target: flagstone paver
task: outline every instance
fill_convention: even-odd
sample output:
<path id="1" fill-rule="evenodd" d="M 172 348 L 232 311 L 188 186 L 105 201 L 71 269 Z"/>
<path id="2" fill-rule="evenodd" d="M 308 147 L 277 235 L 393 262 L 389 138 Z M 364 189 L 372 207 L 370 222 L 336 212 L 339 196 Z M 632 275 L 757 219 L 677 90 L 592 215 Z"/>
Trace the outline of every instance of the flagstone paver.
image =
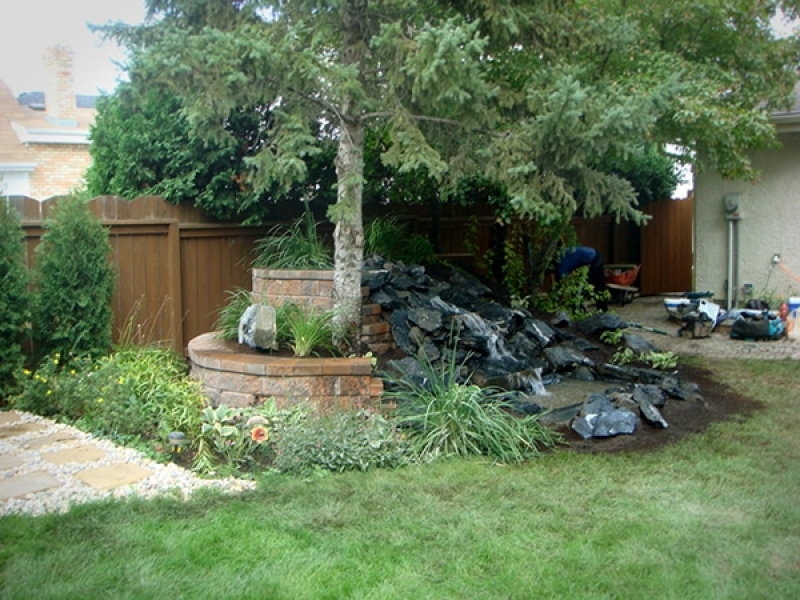
<path id="1" fill-rule="evenodd" d="M 43 425 L 36 423 L 19 423 L 4 427 L 0 427 L 0 439 L 5 439 L 39 431 L 43 431 L 46 427 Z"/>
<path id="2" fill-rule="evenodd" d="M 148 469 L 135 465 L 120 463 L 116 463 L 111 465 L 89 469 L 79 472 L 74 475 L 75 479 L 80 480 L 97 490 L 108 490 L 128 485 L 134 484 L 150 476 L 153 473 Z"/>
<path id="3" fill-rule="evenodd" d="M 83 445 L 77 447 L 41 454 L 42 460 L 55 464 L 79 463 L 96 461 L 104 458 L 107 456 L 106 452 L 94 445 Z"/>
<path id="4" fill-rule="evenodd" d="M 0 425 L 4 425 L 23 421 L 22 420 L 22 415 L 15 411 L 10 411 L 6 412 L 0 412 Z"/>
<path id="5" fill-rule="evenodd" d="M 25 463 L 21 458 L 14 456 L 0 456 L 0 470 L 5 470 L 20 466 Z"/>
<path id="6" fill-rule="evenodd" d="M 32 439 L 22 443 L 21 447 L 28 450 L 37 450 L 55 444 L 76 441 L 78 438 L 73 434 L 68 431 L 60 431 L 55 433 Z"/>
<path id="7" fill-rule="evenodd" d="M 42 491 L 58 487 L 62 485 L 58 479 L 43 471 L 36 471 L 19 475 L 6 479 L 0 480 L 0 500 L 5 500 L 11 498 L 22 497 L 28 494 Z"/>

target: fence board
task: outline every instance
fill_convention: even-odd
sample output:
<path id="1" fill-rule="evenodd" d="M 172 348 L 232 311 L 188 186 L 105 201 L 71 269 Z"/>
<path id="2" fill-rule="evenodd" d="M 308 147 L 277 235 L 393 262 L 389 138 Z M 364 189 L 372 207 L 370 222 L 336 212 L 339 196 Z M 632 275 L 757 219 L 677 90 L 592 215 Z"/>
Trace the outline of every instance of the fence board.
<path id="1" fill-rule="evenodd" d="M 645 295 L 689 291 L 693 289 L 692 267 L 693 263 L 693 227 L 694 201 L 691 196 L 686 199 L 654 203 L 646 207 L 644 211 L 652 216 L 650 223 L 641 230 L 641 293 Z"/>
<path id="2" fill-rule="evenodd" d="M 173 206 L 157 197 L 143 197 L 132 201 L 110 196 L 94 198 L 88 206 L 109 229 L 110 259 L 118 275 L 112 304 L 114 316 L 114 339 L 118 340 L 130 321 L 134 338 L 142 342 L 162 342 L 178 350 L 184 350 L 191 339 L 212 329 L 218 311 L 227 300 L 227 292 L 237 287 L 250 288 L 249 256 L 254 245 L 266 232 L 266 228 L 219 224 L 210 221 L 201 210 L 188 206 Z M 59 199 L 42 202 L 27 198 L 14 198 L 14 205 L 23 216 L 28 268 L 33 266 L 36 248 L 43 232 L 42 221 Z"/>

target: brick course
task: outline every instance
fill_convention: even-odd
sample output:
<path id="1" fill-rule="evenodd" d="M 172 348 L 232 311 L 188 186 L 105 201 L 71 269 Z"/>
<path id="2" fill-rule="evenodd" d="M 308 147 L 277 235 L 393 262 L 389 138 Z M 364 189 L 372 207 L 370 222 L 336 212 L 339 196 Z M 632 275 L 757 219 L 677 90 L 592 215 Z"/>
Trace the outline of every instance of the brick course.
<path id="1" fill-rule="evenodd" d="M 217 339 L 214 333 L 206 333 L 192 340 L 188 347 L 192 377 L 201 382 L 205 394 L 213 404 L 225 403 L 230 406 L 241 407 L 262 404 L 267 398 L 274 397 L 278 407 L 282 408 L 306 401 L 320 410 L 326 410 L 334 405 L 343 408 L 379 406 L 383 388 L 380 378 L 372 376 L 372 366 L 369 357 L 341 358 L 294 358 L 236 352 L 232 346 Z"/>
<path id="2" fill-rule="evenodd" d="M 91 163 L 87 145 L 53 144 L 37 144 L 28 145 L 33 154 L 33 160 L 37 165 L 36 169 L 30 174 L 30 196 L 41 200 L 54 196 L 65 195 L 82 184 L 84 175 Z"/>

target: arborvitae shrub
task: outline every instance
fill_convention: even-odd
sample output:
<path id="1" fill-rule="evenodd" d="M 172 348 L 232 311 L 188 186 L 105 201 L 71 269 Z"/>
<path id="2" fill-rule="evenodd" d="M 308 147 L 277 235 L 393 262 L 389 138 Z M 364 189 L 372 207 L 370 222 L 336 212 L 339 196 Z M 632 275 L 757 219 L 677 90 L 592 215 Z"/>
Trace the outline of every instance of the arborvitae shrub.
<path id="1" fill-rule="evenodd" d="M 38 357 L 57 354 L 65 358 L 71 354 L 96 356 L 110 352 L 113 317 L 111 302 L 115 277 L 109 258 L 110 250 L 107 231 L 82 200 L 70 199 L 59 203 L 44 224 L 44 234 L 36 250 L 35 287 L 32 305 L 34 343 Z"/>
<path id="2" fill-rule="evenodd" d="M 26 323 L 29 319 L 28 274 L 25 264 L 24 236 L 16 210 L 10 207 L 5 199 L 0 199 L 0 400 L 6 398 L 17 390 L 24 361 L 21 343 Z"/>

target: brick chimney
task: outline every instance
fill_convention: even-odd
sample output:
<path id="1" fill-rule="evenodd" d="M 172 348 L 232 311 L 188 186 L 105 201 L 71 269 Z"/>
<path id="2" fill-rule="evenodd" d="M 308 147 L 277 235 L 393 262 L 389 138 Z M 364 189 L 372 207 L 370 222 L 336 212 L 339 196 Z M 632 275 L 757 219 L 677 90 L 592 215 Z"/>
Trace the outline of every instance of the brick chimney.
<path id="1" fill-rule="evenodd" d="M 73 76 L 73 62 L 74 54 L 71 48 L 65 45 L 56 45 L 45 49 L 44 59 L 47 75 L 47 83 L 45 89 L 45 103 L 48 121 L 55 125 L 63 127 L 77 127 L 76 95 L 74 91 Z"/>

